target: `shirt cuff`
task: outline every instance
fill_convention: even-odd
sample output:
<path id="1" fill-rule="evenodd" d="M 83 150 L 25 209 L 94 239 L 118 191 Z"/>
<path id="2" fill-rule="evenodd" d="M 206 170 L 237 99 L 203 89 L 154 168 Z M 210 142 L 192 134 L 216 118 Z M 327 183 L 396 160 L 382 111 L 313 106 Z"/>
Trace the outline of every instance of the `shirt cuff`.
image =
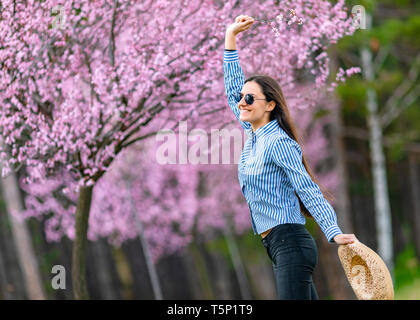
<path id="1" fill-rule="evenodd" d="M 335 236 L 343 233 L 340 228 L 336 225 L 333 225 L 326 229 L 325 234 L 327 238 L 329 243 L 335 243 L 334 239 L 333 239 Z"/>
<path id="2" fill-rule="evenodd" d="M 225 49 L 223 58 L 225 62 L 227 62 L 238 61 L 239 59 L 238 50 L 228 51 Z"/>

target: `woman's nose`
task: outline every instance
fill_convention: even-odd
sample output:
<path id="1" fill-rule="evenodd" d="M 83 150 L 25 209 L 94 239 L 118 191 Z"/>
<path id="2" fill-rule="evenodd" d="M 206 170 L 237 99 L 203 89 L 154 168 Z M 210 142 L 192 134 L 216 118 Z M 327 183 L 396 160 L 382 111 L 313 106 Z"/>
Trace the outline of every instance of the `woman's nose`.
<path id="1" fill-rule="evenodd" d="M 239 102 L 238 105 L 239 106 L 246 106 L 247 104 L 245 101 L 244 97 L 242 97 Z"/>

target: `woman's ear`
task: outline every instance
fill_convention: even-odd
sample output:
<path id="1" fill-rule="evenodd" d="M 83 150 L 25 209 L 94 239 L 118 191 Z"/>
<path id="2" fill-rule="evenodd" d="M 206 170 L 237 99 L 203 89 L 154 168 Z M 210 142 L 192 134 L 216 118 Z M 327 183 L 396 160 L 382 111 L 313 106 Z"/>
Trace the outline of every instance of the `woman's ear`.
<path id="1" fill-rule="evenodd" d="M 271 111 L 275 108 L 276 104 L 275 101 L 271 101 L 267 104 L 269 104 L 269 109 L 266 111 Z"/>

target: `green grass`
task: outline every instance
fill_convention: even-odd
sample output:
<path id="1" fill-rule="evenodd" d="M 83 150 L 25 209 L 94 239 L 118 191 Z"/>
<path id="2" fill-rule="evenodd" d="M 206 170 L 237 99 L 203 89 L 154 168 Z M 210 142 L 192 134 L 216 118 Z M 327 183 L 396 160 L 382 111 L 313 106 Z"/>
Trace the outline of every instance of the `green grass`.
<path id="1" fill-rule="evenodd" d="M 395 269 L 395 286 L 394 290 L 395 294 L 394 300 L 420 300 L 420 264 L 416 256 L 414 246 L 411 242 L 405 249 L 404 251 L 399 254 L 396 260 Z"/>
<path id="2" fill-rule="evenodd" d="M 396 290 L 395 291 L 395 295 L 394 299 L 397 300 L 420 300 L 420 277 L 410 284 L 403 286 Z"/>

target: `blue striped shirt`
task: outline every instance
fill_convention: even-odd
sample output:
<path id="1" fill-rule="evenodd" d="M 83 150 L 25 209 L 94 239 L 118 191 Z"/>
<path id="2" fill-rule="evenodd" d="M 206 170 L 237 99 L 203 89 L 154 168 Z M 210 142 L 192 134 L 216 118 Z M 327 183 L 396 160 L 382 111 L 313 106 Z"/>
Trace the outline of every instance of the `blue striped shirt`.
<path id="1" fill-rule="evenodd" d="M 244 85 L 244 74 L 239 62 L 238 50 L 230 51 L 225 50 L 223 60 L 225 91 L 228 100 L 228 104 L 248 136 L 241 154 L 238 166 L 238 178 L 242 192 L 247 202 L 250 211 L 252 227 L 255 234 L 259 234 L 279 224 L 290 223 L 306 224 L 305 216 L 301 213 L 298 199 L 294 191 L 298 194 L 303 203 L 320 227 L 329 242 L 334 242 L 333 238 L 337 235 L 342 233 L 337 223 L 336 215 L 332 207 L 324 197 L 317 184 L 313 182 L 302 162 L 302 152 L 299 144 L 286 133 L 278 124 L 276 119 L 260 127 L 254 132 L 249 122 L 240 121 L 240 112 L 238 106 L 240 99 L 240 93 Z"/>

